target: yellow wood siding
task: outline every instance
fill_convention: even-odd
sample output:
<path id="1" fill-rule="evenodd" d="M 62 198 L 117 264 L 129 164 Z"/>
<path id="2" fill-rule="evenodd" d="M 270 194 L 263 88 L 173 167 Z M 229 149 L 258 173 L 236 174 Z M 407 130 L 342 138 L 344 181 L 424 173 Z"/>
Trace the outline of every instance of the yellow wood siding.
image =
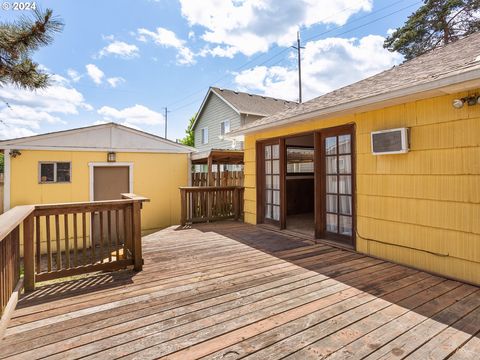
<path id="1" fill-rule="evenodd" d="M 312 120 L 247 136 L 245 140 L 245 220 L 250 223 L 256 223 L 255 146 L 257 140 L 331 127 L 348 123 L 356 123 L 357 217 L 357 251 L 474 283 L 480 284 L 480 105 L 454 109 L 451 104 L 453 99 L 466 96 L 466 92 L 427 99 L 337 118 Z M 411 150 L 408 154 L 375 156 L 371 154 L 370 132 L 397 127 L 410 127 Z"/>
<path id="2" fill-rule="evenodd" d="M 89 201 L 89 162 L 106 162 L 107 152 L 67 151 L 39 151 L 21 150 L 21 155 L 11 159 L 11 208 L 18 205 L 66 202 Z M 117 162 L 133 162 L 133 189 L 135 193 L 150 198 L 152 202 L 144 204 L 142 212 L 142 231 L 146 232 L 180 223 L 180 196 L 178 187 L 188 185 L 188 154 L 146 153 L 117 153 Z M 72 165 L 72 181 L 68 183 L 38 184 L 38 165 L 39 161 L 70 161 Z"/>

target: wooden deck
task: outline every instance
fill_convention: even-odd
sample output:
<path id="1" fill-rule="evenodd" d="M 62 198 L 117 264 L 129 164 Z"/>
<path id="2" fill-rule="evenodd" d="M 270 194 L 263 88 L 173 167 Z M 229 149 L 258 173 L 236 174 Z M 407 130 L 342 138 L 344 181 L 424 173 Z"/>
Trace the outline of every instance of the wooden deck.
<path id="1" fill-rule="evenodd" d="M 111 359 L 121 357 L 131 359 L 240 359 L 374 359 L 399 358 L 422 359 L 478 359 L 480 351 L 480 289 L 476 287 L 322 244 L 312 244 L 293 237 L 258 227 L 231 222 L 199 226 L 186 230 L 167 229 L 144 238 L 145 270 L 137 274 L 127 271 L 45 286 L 23 298 L 14 314 L 5 339 L 0 344 L 0 358 L 38 359 Z"/>

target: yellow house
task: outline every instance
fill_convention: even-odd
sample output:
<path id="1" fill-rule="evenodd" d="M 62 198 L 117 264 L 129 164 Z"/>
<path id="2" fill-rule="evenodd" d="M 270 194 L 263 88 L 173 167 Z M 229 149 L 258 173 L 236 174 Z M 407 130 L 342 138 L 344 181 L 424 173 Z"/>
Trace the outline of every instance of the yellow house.
<path id="1" fill-rule="evenodd" d="M 252 224 L 264 224 L 301 233 L 307 237 L 321 239 L 367 254 L 480 285 L 480 32 L 376 75 L 245 126 L 231 135 L 245 138 L 245 221 Z"/>
<path id="2" fill-rule="evenodd" d="M 159 137 L 154 135 L 113 123 L 99 125 L 10 140 L 0 141 L 0 147 L 5 155 L 4 192 L 4 205 L 5 211 L 18 205 L 31 204 L 42 204 L 119 199 L 121 193 L 134 193 L 151 199 L 150 203 L 145 203 L 142 213 L 142 232 L 146 233 L 178 223 L 180 219 L 180 198 L 178 187 L 188 185 L 191 148 Z"/>

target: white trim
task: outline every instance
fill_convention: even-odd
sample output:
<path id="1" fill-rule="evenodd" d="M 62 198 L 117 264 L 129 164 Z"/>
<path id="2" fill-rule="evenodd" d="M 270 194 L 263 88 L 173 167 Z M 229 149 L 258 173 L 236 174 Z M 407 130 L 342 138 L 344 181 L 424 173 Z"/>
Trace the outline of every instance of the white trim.
<path id="1" fill-rule="evenodd" d="M 15 145 L 14 148 L 18 150 L 29 150 L 62 151 L 71 151 L 110 152 L 121 152 L 125 153 L 129 152 L 134 153 L 155 153 L 178 154 L 187 154 L 198 151 L 192 148 L 192 151 L 172 151 L 149 149 L 136 149 L 101 147 L 103 148 L 73 147 L 57 147 L 33 146 L 29 146 Z M 6 147 L 3 147 L 0 143 L 0 149 L 6 149 Z"/>
<path id="2" fill-rule="evenodd" d="M 114 162 L 116 163 L 108 162 L 88 162 L 89 170 L 89 197 L 90 201 L 94 201 L 94 167 L 129 167 L 129 193 L 134 193 L 133 180 L 133 170 L 134 162 Z"/>
<path id="3" fill-rule="evenodd" d="M 128 151 L 150 152 L 187 153 L 196 150 L 191 147 L 174 142 L 146 132 L 134 129 L 115 123 L 109 123 L 105 124 L 96 125 L 49 133 L 14 139 L 0 141 L 0 149 L 7 147 L 18 149 L 40 149 L 44 150 L 49 149 L 54 150 L 71 149 L 93 151 L 102 150 L 119 151 L 130 152 Z M 110 145 L 112 140 L 112 132 L 114 128 L 120 129 L 127 132 L 140 136 L 177 148 L 177 151 L 169 150 L 147 149 L 139 149 L 135 148 L 131 149 L 119 148 L 88 148 L 63 146 L 61 147 L 53 147 L 29 145 L 28 142 L 32 140 L 57 138 L 66 135 L 73 135 L 96 129 L 109 129 L 111 134 L 110 139 Z"/>
<path id="4" fill-rule="evenodd" d="M 188 154 L 187 167 L 188 167 L 187 171 L 188 177 L 187 184 L 188 186 L 192 186 L 192 163 L 191 154 Z"/>
<path id="5" fill-rule="evenodd" d="M 479 86 L 478 80 L 480 79 L 480 68 L 478 66 L 471 70 L 458 73 L 422 84 L 402 88 L 377 95 L 372 96 L 329 107 L 302 113 L 294 116 L 276 120 L 272 122 L 243 129 L 242 128 L 232 131 L 231 136 L 241 135 L 253 133 L 267 129 L 276 128 L 283 125 L 287 125 L 304 120 L 325 118 L 335 116 L 341 113 L 359 111 L 363 108 L 377 104 L 380 108 L 401 103 L 408 96 L 417 95 L 415 99 L 417 100 L 437 95 L 448 94 L 447 87 L 458 84 L 474 81 L 470 88 L 475 88 Z M 387 105 L 381 103 L 391 101 Z"/>
<path id="6" fill-rule="evenodd" d="M 6 148 L 4 150 L 4 197 L 3 202 L 4 212 L 5 212 L 10 209 L 11 193 L 11 161 L 10 150 L 12 149 Z"/>

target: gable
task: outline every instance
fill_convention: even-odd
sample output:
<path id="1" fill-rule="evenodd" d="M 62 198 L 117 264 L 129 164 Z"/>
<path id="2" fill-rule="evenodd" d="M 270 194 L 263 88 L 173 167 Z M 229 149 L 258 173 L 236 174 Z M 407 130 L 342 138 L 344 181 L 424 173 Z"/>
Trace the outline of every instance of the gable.
<path id="1" fill-rule="evenodd" d="M 191 148 L 159 137 L 155 135 L 144 132 L 123 126 L 118 124 L 112 123 L 52 133 L 10 140 L 0 141 L 0 148 L 7 148 L 49 150 L 92 150 L 126 151 L 139 152 L 159 152 L 188 153 L 194 151 Z"/>

